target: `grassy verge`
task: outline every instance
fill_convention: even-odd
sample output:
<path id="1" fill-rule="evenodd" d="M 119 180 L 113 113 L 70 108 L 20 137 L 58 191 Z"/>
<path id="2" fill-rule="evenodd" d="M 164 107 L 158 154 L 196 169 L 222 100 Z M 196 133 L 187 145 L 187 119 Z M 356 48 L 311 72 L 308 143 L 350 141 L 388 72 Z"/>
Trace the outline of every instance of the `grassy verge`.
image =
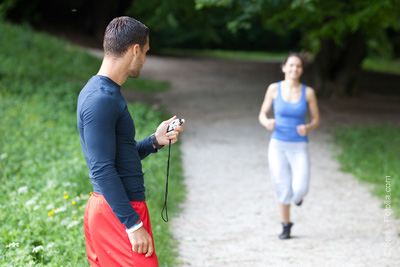
<path id="1" fill-rule="evenodd" d="M 181 49 L 164 49 L 161 54 L 183 55 L 187 55 L 204 56 L 229 59 L 240 60 L 266 61 L 273 62 L 282 62 L 287 55 L 287 53 L 273 53 L 258 51 L 244 51 L 222 50 L 215 50 L 207 49 L 203 50 Z"/>
<path id="2" fill-rule="evenodd" d="M 251 51 L 244 51 L 222 50 L 214 49 L 216 50 L 207 49 L 203 50 L 183 49 L 165 49 L 161 51 L 162 54 L 181 55 L 186 55 L 203 56 L 219 58 L 239 60 L 265 61 L 268 62 L 283 62 L 284 58 L 288 55 L 288 52 L 280 53 L 282 52 L 273 52 Z M 362 64 L 362 69 L 372 71 L 396 74 L 400 74 L 400 59 L 395 59 L 375 58 L 369 57 L 364 60 Z"/>
<path id="3" fill-rule="evenodd" d="M 400 134 L 399 136 L 400 127 L 385 125 L 380 126 L 372 126 L 364 127 L 360 126 L 354 127 L 335 128 L 334 135 L 337 143 L 342 151 L 338 157 L 343 170 L 351 173 L 361 180 L 375 185 L 373 192 L 383 200 L 389 200 L 391 207 L 398 218 L 400 214 Z"/>
<path id="4" fill-rule="evenodd" d="M 124 83 L 123 88 L 126 90 L 135 90 L 144 92 L 149 93 L 157 93 L 166 91 L 170 86 L 170 82 L 168 81 L 157 81 L 141 78 L 140 77 L 136 79 L 129 79 Z"/>
<path id="5" fill-rule="evenodd" d="M 365 70 L 381 72 L 387 73 L 398 74 L 400 75 L 400 59 L 393 59 L 373 58 L 366 58 L 363 62 L 361 67 Z"/>
<path id="6" fill-rule="evenodd" d="M 0 129 L 0 266 L 89 266 L 86 257 L 83 229 L 83 216 L 86 203 L 92 189 L 85 162 L 81 151 L 75 113 L 77 97 L 80 90 L 90 77 L 98 71 L 101 60 L 87 54 L 71 44 L 46 35 L 37 33 L 26 27 L 21 27 L 0 21 L 0 112 L 2 116 Z M 151 155 L 143 161 L 148 203 L 160 266 L 173 266 L 176 259 L 174 252 L 176 245 L 166 223 L 161 223 L 160 215 L 165 187 L 166 151 L 160 151 L 159 155 Z M 138 140 L 152 133 L 164 118 L 160 112 L 140 103 L 129 106 L 136 124 Z M 171 171 L 169 206 L 171 215 L 177 211 L 177 204 L 184 198 L 179 146 L 174 144 Z M 150 83 L 149 87 L 157 87 L 156 83 Z"/>

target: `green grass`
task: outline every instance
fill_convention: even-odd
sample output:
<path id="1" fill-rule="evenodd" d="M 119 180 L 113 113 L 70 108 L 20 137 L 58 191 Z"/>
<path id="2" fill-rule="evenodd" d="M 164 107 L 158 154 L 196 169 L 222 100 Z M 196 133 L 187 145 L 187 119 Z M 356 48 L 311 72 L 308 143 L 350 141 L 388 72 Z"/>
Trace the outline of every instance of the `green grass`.
<path id="1" fill-rule="evenodd" d="M 274 52 L 252 51 L 241 51 L 210 49 L 201 50 L 185 49 L 165 49 L 161 51 L 162 54 L 203 56 L 219 58 L 239 60 L 261 61 L 270 62 L 282 62 L 289 53 Z M 369 57 L 363 60 L 362 69 L 370 71 L 384 72 L 385 73 L 400 74 L 400 59 L 395 59 L 377 58 Z"/>
<path id="2" fill-rule="evenodd" d="M 96 73 L 102 60 L 89 55 L 71 44 L 41 33 L 36 33 L 28 27 L 21 27 L 0 21 L 0 113 L 2 117 L 0 127 L 0 266 L 88 266 L 86 255 L 83 228 L 83 217 L 85 206 L 92 188 L 81 149 L 76 124 L 76 104 L 78 93 L 90 77 Z M 167 154 L 165 149 L 155 155 L 151 155 L 143 161 L 147 198 L 160 266 L 173 266 L 176 261 L 176 242 L 172 237 L 168 224 L 161 221 L 160 214 L 163 203 Z M 159 123 L 166 118 L 159 112 L 139 102 L 129 106 L 137 128 L 136 140 L 140 140 L 155 131 Z M 178 211 L 177 204 L 184 199 L 184 190 L 180 158 L 179 143 L 173 146 L 170 184 L 169 205 L 170 217 Z M 150 83 L 149 87 L 156 87 L 158 83 Z M 10 245 L 17 242 L 19 246 Z"/>
<path id="3" fill-rule="evenodd" d="M 183 55 L 188 55 L 203 56 L 221 58 L 227 59 L 242 60 L 262 61 L 275 62 L 282 62 L 288 53 L 279 53 L 256 51 L 244 51 L 222 50 L 215 50 L 207 49 L 203 50 L 181 49 L 166 49 L 162 50 L 162 54 Z"/>
<path id="4" fill-rule="evenodd" d="M 400 134 L 400 127 L 385 125 L 379 126 L 356 126 L 339 128 L 335 128 L 334 135 L 337 143 L 340 148 L 341 152 L 338 157 L 343 170 L 351 173 L 361 180 L 375 185 L 372 192 L 384 200 L 390 194 L 390 203 L 396 215 L 400 217 Z"/>
<path id="5" fill-rule="evenodd" d="M 361 67 L 365 70 L 381 72 L 388 73 L 396 74 L 400 74 L 400 59 L 395 59 L 375 58 L 366 58 L 363 62 Z"/>
<path id="6" fill-rule="evenodd" d="M 141 78 L 140 77 L 136 79 L 129 79 L 124 83 L 123 88 L 126 90 L 135 90 L 148 93 L 156 93 L 163 92 L 170 88 L 170 82 L 168 81 L 157 81 Z"/>

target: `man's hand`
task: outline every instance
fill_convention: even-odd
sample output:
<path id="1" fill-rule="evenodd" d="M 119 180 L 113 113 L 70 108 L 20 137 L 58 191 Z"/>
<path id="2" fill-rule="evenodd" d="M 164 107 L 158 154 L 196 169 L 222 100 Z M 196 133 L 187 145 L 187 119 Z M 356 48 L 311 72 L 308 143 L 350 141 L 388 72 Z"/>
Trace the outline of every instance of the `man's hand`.
<path id="1" fill-rule="evenodd" d="M 171 144 L 172 144 L 178 141 L 178 134 L 184 130 L 183 126 L 176 126 L 172 132 L 167 133 L 167 130 L 170 123 L 178 117 L 175 116 L 170 119 L 166 121 L 163 121 L 158 127 L 155 133 L 155 136 L 159 145 L 169 145 L 169 140 L 171 140 Z M 182 119 L 183 123 L 184 125 L 185 121 L 186 120 Z"/>
<path id="2" fill-rule="evenodd" d="M 151 237 L 143 226 L 134 232 L 128 234 L 132 247 L 133 251 L 138 253 L 140 254 L 144 254 L 146 253 L 145 257 L 149 257 L 153 254 L 154 250 L 152 243 L 152 239 Z"/>

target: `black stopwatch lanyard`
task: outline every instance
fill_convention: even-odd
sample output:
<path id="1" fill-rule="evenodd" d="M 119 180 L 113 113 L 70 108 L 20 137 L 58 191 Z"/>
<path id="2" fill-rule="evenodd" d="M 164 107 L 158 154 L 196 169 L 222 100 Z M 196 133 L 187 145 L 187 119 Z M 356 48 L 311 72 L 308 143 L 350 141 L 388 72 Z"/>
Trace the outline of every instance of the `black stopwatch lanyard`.
<path id="1" fill-rule="evenodd" d="M 165 200 L 162 211 L 161 210 L 161 215 L 162 219 L 166 222 L 168 222 L 168 214 L 167 207 L 168 189 L 168 184 L 169 172 L 170 160 L 171 144 L 171 140 L 169 140 L 168 158 L 167 167 L 166 185 L 165 196 Z M 164 209 L 165 211 L 165 219 L 164 216 Z"/>

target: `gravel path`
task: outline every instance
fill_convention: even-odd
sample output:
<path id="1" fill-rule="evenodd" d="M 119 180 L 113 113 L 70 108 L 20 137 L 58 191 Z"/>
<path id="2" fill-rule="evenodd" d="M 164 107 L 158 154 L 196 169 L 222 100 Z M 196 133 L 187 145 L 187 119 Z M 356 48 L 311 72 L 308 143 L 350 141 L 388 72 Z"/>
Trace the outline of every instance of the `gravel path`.
<path id="1" fill-rule="evenodd" d="M 185 131 L 181 138 L 187 199 L 182 205 L 183 210 L 179 217 L 172 219 L 173 234 L 180 242 L 179 250 L 181 266 L 246 266 L 400 266 L 399 221 L 391 217 L 389 222 L 384 222 L 385 211 L 382 207 L 382 201 L 369 193 L 371 187 L 357 181 L 352 175 L 344 173 L 334 158 L 335 150 L 328 130 L 333 121 L 348 121 L 350 113 L 356 121 L 366 113 L 346 112 L 352 105 L 341 100 L 341 108 L 332 114 L 335 106 L 332 101 L 320 101 L 323 124 L 321 128 L 310 135 L 311 171 L 310 191 L 301 207 L 292 207 L 293 239 L 281 241 L 277 237 L 281 230 L 273 189 L 268 173 L 267 150 L 269 135 L 259 124 L 257 118 L 267 85 L 281 77 L 277 63 L 249 63 L 202 58 L 149 57 L 142 72 L 142 76 L 157 79 L 169 79 L 172 83 L 172 90 L 155 96 L 159 102 L 174 113 L 187 120 Z M 386 103 L 389 111 L 379 117 L 378 121 L 393 120 L 390 107 L 395 108 L 395 103 Z M 382 174 L 382 183 L 385 183 L 385 174 Z"/>

